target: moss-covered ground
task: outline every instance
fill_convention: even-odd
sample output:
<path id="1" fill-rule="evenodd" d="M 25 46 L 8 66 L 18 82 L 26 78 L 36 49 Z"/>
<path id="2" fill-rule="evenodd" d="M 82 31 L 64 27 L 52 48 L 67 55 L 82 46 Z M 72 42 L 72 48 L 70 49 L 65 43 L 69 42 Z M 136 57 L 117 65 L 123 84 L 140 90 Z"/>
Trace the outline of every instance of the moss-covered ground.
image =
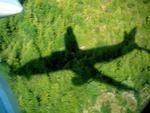
<path id="1" fill-rule="evenodd" d="M 0 40 L 1 60 L 4 64 L 1 64 L 1 69 L 6 71 L 8 74 L 7 78 L 15 95 L 23 113 L 140 113 L 146 102 L 148 102 L 150 98 L 150 17 L 150 0 L 22 0 L 24 11 L 20 14 L 5 18 L 0 18 Z M 64 51 L 66 42 L 64 41 L 69 25 L 72 31 L 72 32 L 66 36 L 75 37 L 80 49 L 85 51 L 119 44 L 126 38 L 130 38 L 135 37 L 135 42 L 141 49 L 135 47 L 129 42 L 117 53 L 118 57 L 114 59 L 114 54 L 110 53 L 109 60 L 105 62 L 108 57 L 104 57 L 112 51 L 106 51 L 102 58 L 100 56 L 102 62 L 95 61 L 95 53 L 90 56 L 92 60 L 88 62 L 89 53 L 80 59 L 80 55 L 72 61 L 72 66 L 69 61 L 65 61 L 68 57 L 62 55 L 63 59 L 58 55 L 54 55 L 56 58 L 52 66 L 50 63 L 48 68 L 53 68 L 53 70 L 49 71 L 40 60 L 49 56 L 58 51 Z M 92 79 L 95 73 L 89 66 L 89 63 L 96 62 L 93 66 L 100 74 L 96 76 L 104 75 L 112 79 L 105 82 L 103 80 L 94 80 Z M 67 62 L 60 70 L 54 71 L 57 67 L 61 66 L 62 62 Z M 16 71 L 18 68 L 25 66 L 25 71 L 21 70 L 22 74 Z M 132 31 L 133 27 L 137 29 L 136 33 L 132 37 Z M 35 59 L 39 59 L 29 67 L 27 65 L 30 61 L 30 65 Z M 121 86 L 121 83 L 133 89 L 128 89 Z M 86 79 L 86 74 L 90 79 L 85 82 L 81 79 Z M 73 80 L 78 77 L 75 84 Z M 120 52 L 128 54 L 120 55 Z M 45 63 L 50 61 L 46 58 Z M 97 54 L 102 50 L 98 49 Z M 112 82 L 112 80 L 119 81 L 117 82 Z M 125 35 L 131 33 L 131 35 L 127 36 Z M 74 69 L 76 71 L 68 70 L 70 69 Z M 71 47 L 70 43 L 67 47 Z M 4 70 L 4 66 L 8 68 Z M 73 48 L 70 52 L 75 50 Z M 129 50 L 133 47 L 132 51 Z M 83 84 L 77 84 L 81 82 Z"/>

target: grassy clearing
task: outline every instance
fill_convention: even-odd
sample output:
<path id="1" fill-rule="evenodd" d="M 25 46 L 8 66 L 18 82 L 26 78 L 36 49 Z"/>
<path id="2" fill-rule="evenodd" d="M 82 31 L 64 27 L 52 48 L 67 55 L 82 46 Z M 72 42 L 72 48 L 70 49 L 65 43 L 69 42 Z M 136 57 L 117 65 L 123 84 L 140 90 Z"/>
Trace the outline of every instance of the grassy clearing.
<path id="1" fill-rule="evenodd" d="M 9 74 L 8 78 L 23 113 L 98 113 L 107 113 L 111 112 L 114 113 L 117 111 L 121 113 L 139 113 L 143 106 L 150 98 L 150 54 L 141 50 L 134 50 L 126 55 L 122 56 L 117 59 L 110 62 L 104 62 L 102 63 L 98 62 L 93 66 L 100 72 L 112 78 L 138 90 L 138 92 L 130 91 L 125 91 L 117 89 L 116 87 L 96 81 L 91 81 L 82 85 L 77 86 L 72 83 L 72 79 L 79 75 L 69 70 L 61 70 L 54 72 L 33 75 L 29 72 L 23 76 L 11 72 L 32 60 L 50 55 L 54 52 L 65 50 L 64 38 L 68 26 L 71 26 L 79 46 L 83 50 L 111 45 L 120 43 L 123 39 L 125 31 L 129 32 L 132 28 L 137 27 L 136 42 L 139 46 L 150 50 L 150 4 L 149 0 L 83 0 L 31 0 L 33 1 L 24 0 L 24 10 L 21 14 L 11 17 L 0 19 L 0 43 L 1 57 L 7 67 L 7 71 Z M 36 66 L 42 68 L 40 63 Z M 128 52 L 128 49 L 123 50 Z M 106 97 L 108 93 L 109 97 Z M 113 106 L 115 106 L 115 110 Z"/>

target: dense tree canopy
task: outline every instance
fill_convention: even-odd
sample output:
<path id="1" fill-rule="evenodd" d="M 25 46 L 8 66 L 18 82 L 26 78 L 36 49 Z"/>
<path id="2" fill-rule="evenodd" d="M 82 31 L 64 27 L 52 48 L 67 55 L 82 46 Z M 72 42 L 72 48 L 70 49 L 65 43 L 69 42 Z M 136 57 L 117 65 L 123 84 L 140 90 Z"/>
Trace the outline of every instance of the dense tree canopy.
<path id="1" fill-rule="evenodd" d="M 149 101 L 150 97 L 150 53 L 139 49 L 135 49 L 129 52 L 130 48 L 132 48 L 132 44 L 123 45 L 125 48 L 121 49 L 121 52 L 129 53 L 107 62 L 97 62 L 94 66 L 100 73 L 106 75 L 114 80 L 119 81 L 119 83 L 127 85 L 136 90 L 127 90 L 120 86 L 120 88 L 95 80 L 89 79 L 86 83 L 78 85 L 72 84 L 75 77 L 83 78 L 76 73 L 65 68 L 70 66 L 68 62 L 63 69 L 57 71 L 32 74 L 32 73 L 37 71 L 35 69 L 45 69 L 42 63 L 37 61 L 30 70 L 27 66 L 23 74 L 16 73 L 17 69 L 36 59 L 41 59 L 50 56 L 58 51 L 65 51 L 65 39 L 67 30 L 70 25 L 73 33 L 67 36 L 74 36 L 81 50 L 87 50 L 105 47 L 121 43 L 128 35 L 133 28 L 137 29 L 135 36 L 135 42 L 138 46 L 150 51 L 150 4 L 149 0 L 20 0 L 25 10 L 20 14 L 5 18 L 0 19 L 0 50 L 1 59 L 3 63 L 0 68 L 8 73 L 8 79 L 23 113 L 100 113 L 139 113 L 143 107 L 145 103 Z M 88 56 L 85 55 L 81 60 L 73 59 L 78 62 L 73 64 L 75 69 L 81 71 L 89 63 L 81 64 L 82 61 L 86 62 L 86 61 Z M 91 54 L 91 59 L 94 59 L 96 54 Z M 62 63 L 61 59 L 57 61 L 56 65 Z M 86 68 L 87 72 L 91 69 L 90 68 Z M 108 53 L 112 51 L 107 51 L 103 53 Z M 112 58 L 113 58 L 115 54 L 111 54 Z M 69 57 L 61 56 L 67 59 Z M 93 60 L 87 62 L 95 62 Z M 87 74 L 83 74 L 86 78 Z M 95 51 L 99 54 L 100 51 Z M 3 66 L 7 67 L 5 70 Z M 71 45 L 67 46 L 71 48 Z M 90 76 L 95 76 L 94 74 Z"/>

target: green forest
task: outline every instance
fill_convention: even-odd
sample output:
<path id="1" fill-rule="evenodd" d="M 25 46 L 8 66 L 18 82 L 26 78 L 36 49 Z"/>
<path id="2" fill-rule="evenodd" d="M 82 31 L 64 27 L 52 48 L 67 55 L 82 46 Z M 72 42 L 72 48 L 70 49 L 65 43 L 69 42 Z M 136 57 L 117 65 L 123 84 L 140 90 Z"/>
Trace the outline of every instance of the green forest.
<path id="1" fill-rule="evenodd" d="M 140 113 L 144 107 L 150 100 L 150 0 L 20 0 L 24 8 L 22 13 L 16 15 L 3 18 L 0 18 L 0 70 L 4 72 L 18 103 L 22 113 Z"/>

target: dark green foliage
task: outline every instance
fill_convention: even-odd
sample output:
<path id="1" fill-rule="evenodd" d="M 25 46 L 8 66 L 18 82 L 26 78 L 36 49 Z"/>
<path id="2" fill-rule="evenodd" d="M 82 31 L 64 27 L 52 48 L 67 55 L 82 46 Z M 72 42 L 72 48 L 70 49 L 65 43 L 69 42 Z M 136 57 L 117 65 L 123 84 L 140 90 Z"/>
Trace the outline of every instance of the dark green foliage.
<path id="1" fill-rule="evenodd" d="M 8 79 L 9 79 L 11 86 L 18 100 L 19 105 L 24 113 L 102 113 L 100 112 L 107 113 L 117 111 L 117 113 L 125 113 L 129 112 L 134 113 L 139 113 L 145 103 L 149 100 L 150 86 L 150 56 L 149 52 L 150 48 L 150 4 L 149 0 L 79 0 L 20 0 L 24 7 L 24 11 L 20 14 L 10 17 L 0 19 L 0 44 L 1 60 L 7 65 L 9 73 Z M 94 76 L 97 73 L 107 76 L 98 78 Z M 136 32 L 131 32 L 134 27 L 138 28 Z M 121 43 L 120 47 L 112 46 L 120 44 Z M 115 110 L 111 106 L 117 106 Z M 74 36 L 75 40 L 69 38 Z M 64 40 L 67 36 L 69 40 Z M 131 87 L 127 90 L 126 86 Z M 80 50 L 85 52 L 77 52 Z M 19 73 L 13 73 L 17 71 Z M 130 37 L 135 37 L 131 39 Z M 2 70 L 6 69 L 0 68 Z"/>
<path id="2" fill-rule="evenodd" d="M 103 104 L 101 109 L 102 113 L 111 113 L 111 104 L 108 102 L 107 102 Z"/>

